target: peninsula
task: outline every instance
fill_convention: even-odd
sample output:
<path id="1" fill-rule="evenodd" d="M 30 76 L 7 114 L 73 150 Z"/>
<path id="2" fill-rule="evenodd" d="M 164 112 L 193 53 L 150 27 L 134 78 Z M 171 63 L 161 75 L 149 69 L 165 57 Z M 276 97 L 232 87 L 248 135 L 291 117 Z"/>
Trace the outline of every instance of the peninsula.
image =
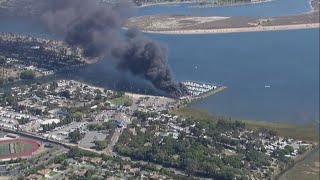
<path id="1" fill-rule="evenodd" d="M 319 20 L 319 0 L 310 0 L 311 11 L 303 14 L 291 16 L 277 17 L 270 18 L 268 17 L 228 17 L 206 16 L 184 15 L 155 15 L 135 17 L 128 20 L 125 26 L 126 28 L 137 26 L 141 28 L 144 32 L 151 33 L 174 34 L 194 34 L 217 33 L 251 32 L 256 31 L 288 30 L 293 29 L 301 29 L 318 28 L 320 27 Z"/>

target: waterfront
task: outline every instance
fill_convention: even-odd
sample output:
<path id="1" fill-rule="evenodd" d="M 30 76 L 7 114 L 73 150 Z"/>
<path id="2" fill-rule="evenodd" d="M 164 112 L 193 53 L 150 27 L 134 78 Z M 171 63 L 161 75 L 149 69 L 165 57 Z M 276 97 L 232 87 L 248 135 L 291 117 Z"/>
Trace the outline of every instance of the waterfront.
<path id="1" fill-rule="evenodd" d="M 312 30 L 302 30 L 230 34 L 218 35 L 152 35 L 152 37 L 168 45 L 170 50 L 169 52 L 170 62 L 175 73 L 179 80 L 189 79 L 220 84 L 222 84 L 228 87 L 224 92 L 217 94 L 195 104 L 195 107 L 205 109 L 212 113 L 227 115 L 244 119 L 254 119 L 272 121 L 311 122 L 319 118 L 318 110 L 319 88 L 319 51 L 318 53 L 319 45 L 316 40 L 320 36 L 317 28 Z M 270 88 L 266 88 L 265 85 L 270 85 Z"/>
<path id="2" fill-rule="evenodd" d="M 165 35 L 147 34 L 152 38 L 158 40 L 169 47 L 169 62 L 178 80 L 192 80 L 224 85 L 228 87 L 225 91 L 196 103 L 194 107 L 205 109 L 214 114 L 219 114 L 248 120 L 249 119 L 272 121 L 307 123 L 319 120 L 319 60 L 318 44 L 319 34 L 318 29 L 309 29 L 307 30 L 300 30 L 265 32 L 197 35 Z M 123 75 L 115 70 L 112 61 L 104 61 L 70 72 L 61 74 L 54 78 L 74 78 L 97 85 L 126 90 L 132 89 L 136 92 L 147 93 L 153 91 L 149 83 L 132 78 L 130 74 Z M 40 37 L 59 38 L 58 36 L 46 33 L 45 29 L 34 20 L 0 17 L 0 32 L 12 32 L 35 35 Z M 242 11 L 251 5 L 236 7 Z M 296 6 L 293 10 L 301 12 L 301 6 Z M 142 90 L 144 86 L 148 86 L 148 91 Z M 141 82 L 141 86 L 136 84 Z M 283 2 L 287 0 L 279 0 Z M 307 1 L 302 1 L 307 4 Z"/>

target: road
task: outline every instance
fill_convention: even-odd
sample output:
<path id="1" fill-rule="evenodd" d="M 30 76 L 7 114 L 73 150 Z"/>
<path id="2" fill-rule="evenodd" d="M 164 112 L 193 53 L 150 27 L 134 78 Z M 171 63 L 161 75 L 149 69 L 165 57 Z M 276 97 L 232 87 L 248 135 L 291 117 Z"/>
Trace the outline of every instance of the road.
<path id="1" fill-rule="evenodd" d="M 123 131 L 123 129 L 121 128 L 116 128 L 114 133 L 106 150 L 106 153 L 110 155 L 116 155 L 116 154 L 113 150 L 115 145 L 118 141 L 119 138 Z"/>

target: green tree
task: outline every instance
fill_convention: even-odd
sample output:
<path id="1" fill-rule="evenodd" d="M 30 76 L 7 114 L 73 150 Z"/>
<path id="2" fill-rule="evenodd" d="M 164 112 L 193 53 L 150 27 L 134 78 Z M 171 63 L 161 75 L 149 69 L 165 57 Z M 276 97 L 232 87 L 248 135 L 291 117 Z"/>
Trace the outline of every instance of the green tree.
<path id="1" fill-rule="evenodd" d="M 65 90 L 61 92 L 60 91 L 60 96 L 64 97 L 68 99 L 70 99 L 70 95 L 71 95 L 69 90 Z"/>
<path id="2" fill-rule="evenodd" d="M 292 146 L 288 145 L 287 144 L 284 148 L 285 150 L 289 152 L 289 154 L 293 153 L 294 152 L 294 148 Z"/>
<path id="3" fill-rule="evenodd" d="M 13 82 L 15 79 L 13 76 L 9 76 L 8 79 L 9 82 Z"/>
<path id="4" fill-rule="evenodd" d="M 82 120 L 83 115 L 84 114 L 78 111 L 77 111 L 74 113 L 73 114 L 74 119 L 78 122 Z"/>
<path id="5" fill-rule="evenodd" d="M 25 70 L 20 73 L 20 78 L 23 79 L 34 79 L 35 77 L 35 73 L 31 70 Z"/>
<path id="6" fill-rule="evenodd" d="M 4 66 L 6 64 L 6 60 L 5 57 L 1 56 L 0 57 L 0 66 Z"/>
<path id="7" fill-rule="evenodd" d="M 16 100 L 17 101 L 15 96 L 14 96 L 10 93 L 5 93 L 4 95 L 5 101 L 9 104 L 7 105 L 12 106 L 15 102 L 16 104 Z"/>
<path id="8" fill-rule="evenodd" d="M 238 169 L 242 167 L 241 159 L 239 157 L 235 156 L 225 156 L 224 158 L 223 156 L 223 160 L 225 164 L 229 164 L 231 166 L 235 168 L 239 168 Z"/>
<path id="9" fill-rule="evenodd" d="M 69 136 L 70 142 L 74 143 L 78 143 L 82 138 L 82 136 L 79 129 L 78 128 L 74 131 L 69 133 Z"/>
<path id="10" fill-rule="evenodd" d="M 94 140 L 96 150 L 102 150 L 106 148 L 107 148 L 108 145 L 106 140 L 96 140 L 95 142 Z"/>

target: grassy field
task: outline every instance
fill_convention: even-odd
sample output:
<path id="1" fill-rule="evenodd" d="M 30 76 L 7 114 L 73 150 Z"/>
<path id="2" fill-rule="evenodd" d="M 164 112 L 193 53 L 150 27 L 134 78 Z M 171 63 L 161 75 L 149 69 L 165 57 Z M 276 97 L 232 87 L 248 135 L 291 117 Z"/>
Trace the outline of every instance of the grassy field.
<path id="1" fill-rule="evenodd" d="M 5 142 L 6 143 L 0 143 L 0 155 L 9 155 L 10 154 L 9 147 L 9 143 Z"/>
<path id="2" fill-rule="evenodd" d="M 15 147 L 17 148 L 15 148 L 16 154 L 17 154 L 27 151 L 32 150 L 32 145 L 27 143 L 17 142 Z"/>
<path id="3" fill-rule="evenodd" d="M 15 154 L 17 154 L 27 151 L 32 150 L 32 145 L 28 143 L 18 142 L 13 143 L 13 142 L 5 142 L 1 143 L 0 141 L 0 155 L 10 155 L 9 144 L 11 143 L 11 144 L 15 144 Z"/>
<path id="4" fill-rule="evenodd" d="M 313 142 L 317 142 L 319 141 L 319 137 L 317 133 L 316 132 L 316 128 L 317 128 L 319 124 L 300 125 L 296 124 L 274 123 L 262 121 L 246 120 L 240 120 L 246 123 L 246 126 L 252 129 L 257 129 L 261 127 L 274 130 L 278 133 L 279 136 L 285 137 L 289 137 L 301 140 L 311 141 Z M 173 114 L 181 116 L 186 118 L 189 117 L 199 120 L 207 119 L 216 120 L 217 118 L 206 111 L 189 107 L 183 107 L 172 111 Z"/>
<path id="5" fill-rule="evenodd" d="M 51 177 L 57 175 L 55 174 L 59 174 L 58 173 L 54 171 L 50 171 L 49 173 L 49 177 L 50 175 Z"/>
<path id="6" fill-rule="evenodd" d="M 132 103 L 132 99 L 129 97 L 124 95 L 124 96 L 117 98 L 111 100 L 110 102 L 115 105 L 119 106 L 120 105 L 124 105 L 126 103 Z"/>

